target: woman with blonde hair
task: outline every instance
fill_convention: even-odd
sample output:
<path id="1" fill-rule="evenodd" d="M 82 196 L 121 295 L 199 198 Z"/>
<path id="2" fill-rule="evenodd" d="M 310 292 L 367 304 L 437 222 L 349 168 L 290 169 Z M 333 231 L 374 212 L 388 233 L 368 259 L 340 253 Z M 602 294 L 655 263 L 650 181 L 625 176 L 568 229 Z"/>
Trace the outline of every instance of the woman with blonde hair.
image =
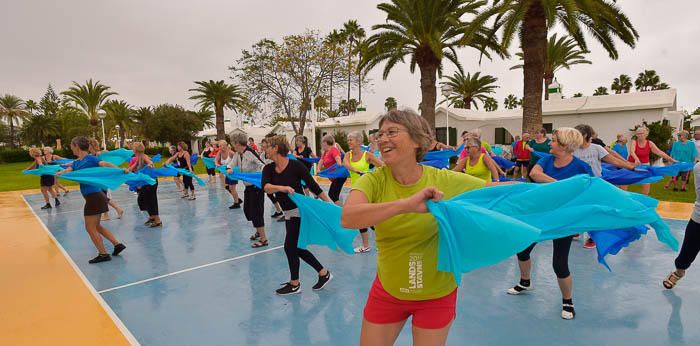
<path id="1" fill-rule="evenodd" d="M 65 160 L 66 158 L 54 154 L 53 147 L 47 146 L 42 149 L 43 155 L 44 160 L 50 164 L 53 164 L 57 160 Z M 63 190 L 65 197 L 69 192 L 69 190 L 59 183 L 58 179 L 54 179 L 55 184 L 53 188 L 54 188 L 56 194 L 59 195 L 59 189 Z"/>
<path id="2" fill-rule="evenodd" d="M 533 181 L 540 183 L 547 183 L 569 178 L 579 174 L 594 176 L 592 169 L 588 164 L 573 155 L 574 151 L 580 148 L 584 141 L 582 134 L 574 128 L 562 127 L 553 132 L 550 151 L 551 155 L 539 159 L 531 171 L 530 176 Z M 562 296 L 562 308 L 561 315 L 563 319 L 569 320 L 575 318 L 575 312 L 572 297 L 572 288 L 573 282 L 568 265 L 569 252 L 573 236 L 569 236 L 553 240 L 553 269 L 558 279 L 558 283 Z M 517 255 L 520 272 L 520 280 L 518 284 L 508 290 L 507 294 L 517 295 L 532 289 L 530 277 L 532 264 L 530 254 L 537 243 L 534 243 Z"/>
<path id="3" fill-rule="evenodd" d="M 369 172 L 370 166 L 380 167 L 385 164 L 375 156 L 361 149 L 363 137 L 361 133 L 357 131 L 352 131 L 347 136 L 347 141 L 349 149 L 346 154 L 343 164 L 350 174 L 351 183 L 354 188 L 361 176 Z M 356 253 L 366 253 L 370 252 L 368 229 L 366 228 L 359 229 L 362 241 L 362 246 L 354 249 Z"/>
<path id="4" fill-rule="evenodd" d="M 365 306 L 359 345 L 390 345 L 394 343 L 408 318 L 412 317 L 413 345 L 445 345 L 451 324 L 455 317 L 457 286 L 453 274 L 437 271 L 438 245 L 438 223 L 427 211 L 426 201 L 453 197 L 468 191 L 495 184 L 449 170 L 443 170 L 418 164 L 432 147 L 431 130 L 425 119 L 411 111 L 392 110 L 380 118 L 379 130 L 376 134 L 384 165 L 360 177 L 353 187 L 342 210 L 341 225 L 349 229 L 359 229 L 374 226 L 377 248 L 381 249 L 377 258 L 377 275 L 372 286 Z"/>
<path id="5" fill-rule="evenodd" d="M 168 164 L 174 161 L 178 161 L 178 167 L 182 169 L 189 170 L 190 172 L 194 172 L 191 163 L 190 158 L 190 154 L 188 151 L 188 145 L 182 141 L 177 143 L 177 152 L 164 163 Z M 193 182 L 193 178 L 190 176 L 182 175 L 183 189 L 183 194 L 182 198 L 190 200 L 196 200 L 195 191 Z"/>
<path id="6" fill-rule="evenodd" d="M 215 159 L 216 166 L 228 166 L 234 156 L 234 152 L 231 148 L 228 142 L 224 140 L 218 141 L 219 150 Z M 224 185 L 224 189 L 227 190 L 233 199 L 233 204 L 228 209 L 237 209 L 241 208 L 242 201 L 240 198 L 236 189 L 238 182 L 237 180 L 230 179 L 223 174 L 222 175 L 222 180 Z"/>
<path id="7" fill-rule="evenodd" d="M 641 126 L 635 130 L 635 138 L 631 143 L 628 160 L 636 165 L 634 166 L 643 165 L 651 165 L 650 154 L 653 153 L 670 162 L 678 162 L 658 148 L 655 143 L 647 139 L 648 133 L 649 133 L 648 128 Z M 645 195 L 649 195 L 651 184 L 642 184 L 642 193 Z M 625 185 L 624 189 L 627 189 Z"/>
<path id="8" fill-rule="evenodd" d="M 162 222 L 159 216 L 159 212 L 157 192 L 158 184 L 157 177 L 155 185 L 145 185 L 137 188 L 137 203 L 141 211 L 146 211 L 150 218 L 143 224 L 151 228 L 160 227 L 162 226 Z M 145 167 L 153 168 L 154 165 L 149 156 L 145 154 L 145 147 L 141 142 L 137 142 L 132 145 L 135 161 L 129 166 L 129 170 L 133 172 L 137 172 Z"/>
<path id="9" fill-rule="evenodd" d="M 40 208 L 43 209 L 52 209 L 49 198 L 49 193 L 53 197 L 55 202 L 55 206 L 57 207 L 61 204 L 58 198 L 57 192 L 54 190 L 54 186 L 57 179 L 52 175 L 42 175 L 40 178 L 40 186 L 41 192 L 45 201 L 45 205 Z M 25 169 L 27 170 L 34 169 L 42 166 L 51 164 L 49 160 L 48 162 L 43 154 L 42 156 L 42 151 L 38 148 L 30 148 L 29 153 L 30 157 L 34 160 L 30 166 Z"/>

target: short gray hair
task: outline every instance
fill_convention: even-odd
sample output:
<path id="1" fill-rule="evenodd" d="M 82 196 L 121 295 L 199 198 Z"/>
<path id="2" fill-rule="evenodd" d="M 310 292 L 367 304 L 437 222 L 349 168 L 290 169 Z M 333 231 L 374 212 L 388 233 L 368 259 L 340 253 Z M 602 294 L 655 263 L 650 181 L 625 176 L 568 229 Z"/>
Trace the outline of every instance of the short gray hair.
<path id="1" fill-rule="evenodd" d="M 416 159 L 419 163 L 429 150 L 432 143 L 432 132 L 429 125 L 425 119 L 412 110 L 393 110 L 380 117 L 379 126 L 381 128 L 384 122 L 387 121 L 401 125 L 407 128 L 411 140 L 418 144 L 419 147 L 416 151 Z"/>
<path id="2" fill-rule="evenodd" d="M 241 133 L 236 133 L 231 136 L 231 142 L 234 144 L 238 144 L 243 146 L 247 146 L 248 144 L 248 138 L 245 134 Z"/>
<path id="3" fill-rule="evenodd" d="M 322 142 L 328 144 L 326 145 L 332 146 L 335 142 L 334 136 L 330 135 L 326 135 L 322 137 Z"/>
<path id="4" fill-rule="evenodd" d="M 362 144 L 364 139 L 362 134 L 358 131 L 351 131 L 347 136 L 348 138 L 352 138 Z"/>

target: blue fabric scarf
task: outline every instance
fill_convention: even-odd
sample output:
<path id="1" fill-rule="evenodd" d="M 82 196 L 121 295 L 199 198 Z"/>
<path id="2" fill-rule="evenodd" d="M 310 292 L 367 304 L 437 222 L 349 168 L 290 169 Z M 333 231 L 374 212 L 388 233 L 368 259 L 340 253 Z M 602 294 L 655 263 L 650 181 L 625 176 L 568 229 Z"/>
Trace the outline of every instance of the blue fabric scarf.
<path id="1" fill-rule="evenodd" d="M 177 168 L 172 165 L 168 164 L 165 164 L 164 167 L 172 169 L 176 171 L 182 175 L 191 177 L 196 180 L 199 185 L 204 186 L 206 185 L 204 181 L 195 174 L 187 169 Z"/>
<path id="2" fill-rule="evenodd" d="M 111 151 L 103 152 L 98 156 L 101 160 L 106 161 L 116 166 L 119 166 L 124 163 L 128 161 L 134 154 L 132 150 L 128 150 L 123 148 L 119 148 Z"/>
<path id="3" fill-rule="evenodd" d="M 232 173 L 227 173 L 227 166 L 218 166 L 216 169 L 230 179 L 235 180 L 239 180 L 247 182 L 252 184 L 257 187 L 262 189 L 261 181 L 262 177 L 262 172 L 241 172 L 236 166 Z"/>

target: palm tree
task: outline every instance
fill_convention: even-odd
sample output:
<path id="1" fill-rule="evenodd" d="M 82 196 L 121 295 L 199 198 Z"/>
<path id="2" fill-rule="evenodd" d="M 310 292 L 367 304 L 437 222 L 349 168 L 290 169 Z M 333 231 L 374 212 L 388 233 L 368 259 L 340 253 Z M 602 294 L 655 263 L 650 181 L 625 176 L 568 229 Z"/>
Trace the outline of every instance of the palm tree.
<path id="1" fill-rule="evenodd" d="M 44 114 L 30 115 L 23 123 L 21 127 L 21 135 L 25 142 L 33 144 L 39 144 L 43 147 L 45 144 L 50 143 L 54 138 L 59 136 L 59 123 L 56 117 Z"/>
<path id="2" fill-rule="evenodd" d="M 126 102 L 122 100 L 118 101 L 114 100 L 110 100 L 104 104 L 103 108 L 107 114 L 107 120 L 114 125 L 118 125 L 119 138 L 120 140 L 119 146 L 123 148 L 126 138 L 126 132 L 133 130 L 135 123 L 135 110 Z"/>
<path id="3" fill-rule="evenodd" d="M 326 97 L 321 95 L 315 97 L 313 103 L 313 107 L 317 112 L 317 120 L 320 120 L 322 111 L 328 108 L 328 101 Z"/>
<path id="4" fill-rule="evenodd" d="M 646 70 L 643 72 L 639 73 L 638 77 L 635 81 L 635 87 L 637 91 L 643 91 L 670 89 L 667 83 L 660 82 L 660 78 L 655 70 Z"/>
<path id="5" fill-rule="evenodd" d="M 153 109 L 150 107 L 140 107 L 134 110 L 133 119 L 135 124 L 134 129 L 136 134 L 142 137 L 145 137 L 145 129 L 147 125 L 149 120 L 153 117 Z"/>
<path id="6" fill-rule="evenodd" d="M 585 54 L 590 53 L 589 51 L 580 49 L 574 39 L 569 36 L 565 36 L 558 38 L 556 33 L 549 38 L 547 43 L 545 61 L 544 74 L 543 74 L 545 93 L 545 100 L 549 99 L 548 87 L 553 81 L 555 76 L 555 72 L 562 68 L 570 69 L 571 65 L 582 64 L 591 64 L 592 62 L 585 59 Z M 523 68 L 524 65 L 521 64 L 511 67 L 511 70 Z M 523 52 L 517 52 L 516 55 L 523 61 Z"/>
<path id="7" fill-rule="evenodd" d="M 494 111 L 498 109 L 498 103 L 496 99 L 492 97 L 487 97 L 485 101 L 484 102 L 484 107 L 485 111 L 490 112 Z"/>
<path id="8" fill-rule="evenodd" d="M 498 86 L 495 85 L 498 79 L 490 75 L 481 76 L 479 71 L 472 75 L 468 72 L 466 76 L 458 70 L 453 76 L 446 77 L 447 81 L 441 84 L 450 88 L 451 92 L 448 98 L 453 104 L 457 100 L 462 100 L 463 107 L 470 110 L 472 104 L 478 109 L 477 100 L 484 102 L 488 98 L 488 94 L 493 94 Z"/>
<path id="9" fill-rule="evenodd" d="M 334 48 L 339 46 L 344 43 L 345 39 L 342 33 L 334 29 L 333 31 L 326 36 L 325 43 L 329 45 L 335 54 L 335 50 Z M 329 86 L 329 108 L 331 112 L 333 109 L 333 89 L 335 82 L 334 75 L 335 71 L 335 67 L 330 68 L 329 75 L 330 79 Z"/>
<path id="10" fill-rule="evenodd" d="M 338 110 L 343 113 L 347 116 L 356 112 L 358 104 L 357 100 L 353 99 L 348 99 L 350 100 L 343 100 L 339 103 Z"/>
<path id="11" fill-rule="evenodd" d="M 72 86 L 67 90 L 61 93 L 62 95 L 66 96 L 67 100 L 73 102 L 77 108 L 81 110 L 86 115 L 89 120 L 92 130 L 94 136 L 97 137 L 98 113 L 110 96 L 117 95 L 116 92 L 109 91 L 110 87 L 103 84 L 99 81 L 95 82 L 90 78 L 83 86 L 74 81 Z"/>
<path id="12" fill-rule="evenodd" d="M 203 126 L 203 129 L 215 127 L 216 125 L 214 121 L 212 121 L 212 117 L 216 114 L 209 109 L 201 109 L 199 110 L 193 112 L 193 113 L 201 122 Z"/>
<path id="13" fill-rule="evenodd" d="M 397 100 L 393 97 L 387 97 L 384 105 L 388 112 L 389 111 L 397 109 Z"/>
<path id="14" fill-rule="evenodd" d="M 593 96 L 597 96 L 608 95 L 608 91 L 606 87 L 600 86 L 597 88 L 596 88 L 593 94 Z"/>
<path id="15" fill-rule="evenodd" d="M 495 52 L 500 56 L 504 54 L 494 35 L 482 25 L 477 27 L 471 26 L 471 33 L 464 34 L 470 24 L 463 21 L 462 16 L 476 13 L 486 2 L 467 0 L 391 0 L 391 2 L 378 4 L 377 8 L 386 13 L 386 23 L 374 25 L 372 29 L 376 31 L 368 40 L 368 49 L 360 64 L 361 68 L 369 70 L 384 62 L 383 79 L 386 80 L 390 72 L 397 63 L 408 60 L 411 73 L 418 67 L 421 75 L 420 84 L 422 98 L 421 105 L 421 114 L 433 129 L 435 125 L 436 83 L 438 74 L 442 74 L 443 62 L 445 58 L 462 70 L 455 50 L 460 47 L 472 47 L 481 50 L 486 58 L 490 58 L 489 50 Z"/>
<path id="16" fill-rule="evenodd" d="M 632 82 L 630 76 L 629 76 L 625 74 L 621 74 L 619 77 L 615 78 L 614 79 L 611 85 L 610 89 L 616 92 L 614 94 L 629 93 L 630 90 L 632 86 Z"/>
<path id="17" fill-rule="evenodd" d="M 33 112 L 39 108 L 39 107 L 37 103 L 33 100 L 30 99 L 25 102 L 25 107 L 28 112 L 32 115 L 35 113 Z"/>
<path id="18" fill-rule="evenodd" d="M 521 104 L 521 103 L 515 95 L 509 94 L 504 100 L 504 107 L 507 109 L 514 109 L 522 105 Z"/>
<path id="19" fill-rule="evenodd" d="M 9 125 L 10 135 L 10 148 L 15 148 L 15 122 L 19 123 L 29 117 L 30 113 L 25 108 L 24 100 L 14 95 L 6 94 L 0 98 L 0 119 L 4 118 Z"/>
<path id="20" fill-rule="evenodd" d="M 245 98 L 241 89 L 237 86 L 233 84 L 227 84 L 222 80 L 216 81 L 210 80 L 208 81 L 194 81 L 199 87 L 188 90 L 199 94 L 191 96 L 190 99 L 197 100 L 197 104 L 202 109 L 213 108 L 216 116 L 216 122 L 217 140 L 225 139 L 224 118 L 224 109 L 227 108 L 237 112 Z"/>
<path id="21" fill-rule="evenodd" d="M 583 51 L 587 46 L 584 33 L 589 32 L 604 48 L 612 59 L 618 59 L 618 51 L 615 45 L 615 37 L 628 46 L 634 47 L 639 36 L 628 18 L 613 1 L 603 0 L 493 0 L 493 6 L 476 17 L 473 22 L 477 26 L 483 25 L 490 19 L 495 17 L 494 28 L 502 32 L 502 47 L 507 49 L 517 34 L 520 38 L 523 55 L 523 89 L 524 93 L 523 112 L 523 131 L 533 131 L 542 126 L 542 86 L 547 50 L 547 31 L 558 23 L 567 34 L 574 38 Z"/>
<path id="22" fill-rule="evenodd" d="M 361 58 L 361 49 L 360 49 L 362 42 L 366 35 L 365 30 L 357 22 L 357 20 L 350 20 L 344 24 L 341 32 L 348 44 L 348 94 L 347 100 L 350 100 L 352 64 L 352 57 L 355 53 L 359 53 Z M 359 96 L 360 104 L 361 102 L 361 80 L 358 79 Z M 357 70 L 358 74 L 358 78 L 361 78 L 361 70 L 358 66 Z M 356 46 L 359 49 L 353 50 L 353 43 L 357 43 Z"/>

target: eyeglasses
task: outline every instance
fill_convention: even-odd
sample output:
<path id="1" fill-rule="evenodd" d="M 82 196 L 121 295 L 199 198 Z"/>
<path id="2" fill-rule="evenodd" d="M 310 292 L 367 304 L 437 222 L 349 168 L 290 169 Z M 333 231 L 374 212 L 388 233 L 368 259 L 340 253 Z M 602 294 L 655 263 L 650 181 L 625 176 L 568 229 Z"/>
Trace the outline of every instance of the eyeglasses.
<path id="1" fill-rule="evenodd" d="M 375 133 L 377 140 L 378 140 L 382 139 L 385 135 L 387 138 L 393 138 L 397 136 L 400 132 L 407 132 L 409 131 L 398 128 L 390 128 L 386 131 L 379 131 Z"/>

